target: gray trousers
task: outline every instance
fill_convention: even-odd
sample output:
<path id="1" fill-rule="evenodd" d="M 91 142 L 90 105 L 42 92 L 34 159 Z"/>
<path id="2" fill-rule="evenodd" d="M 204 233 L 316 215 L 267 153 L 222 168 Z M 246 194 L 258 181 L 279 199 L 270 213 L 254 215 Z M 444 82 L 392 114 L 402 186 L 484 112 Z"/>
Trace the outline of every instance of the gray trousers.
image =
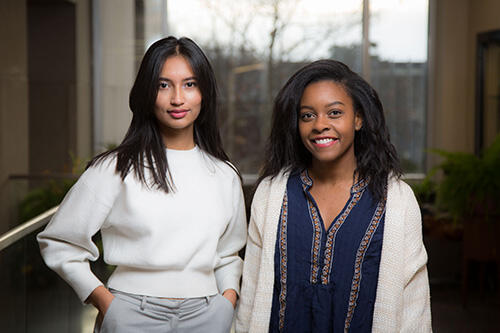
<path id="1" fill-rule="evenodd" d="M 96 323 L 93 333 L 110 333 L 114 332 L 125 333 L 149 332 L 180 333 L 220 333 L 226 333 L 230 331 L 234 310 L 231 302 L 219 294 L 200 298 L 190 298 L 179 300 L 168 299 L 130 294 L 114 290 L 110 290 L 115 297 L 109 307 L 100 326 Z"/>

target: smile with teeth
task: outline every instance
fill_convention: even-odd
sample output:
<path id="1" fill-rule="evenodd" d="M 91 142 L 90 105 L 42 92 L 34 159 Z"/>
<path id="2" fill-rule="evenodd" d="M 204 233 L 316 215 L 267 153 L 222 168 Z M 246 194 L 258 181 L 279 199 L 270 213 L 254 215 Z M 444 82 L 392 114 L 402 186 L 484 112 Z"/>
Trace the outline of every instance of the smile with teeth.
<path id="1" fill-rule="evenodd" d="M 319 139 L 315 140 L 315 142 L 321 144 L 325 144 L 330 142 L 334 140 L 331 138 L 326 138 L 324 139 Z"/>
<path id="2" fill-rule="evenodd" d="M 320 147 L 324 147 L 332 145 L 335 142 L 339 140 L 336 138 L 318 138 L 312 140 L 315 145 Z"/>

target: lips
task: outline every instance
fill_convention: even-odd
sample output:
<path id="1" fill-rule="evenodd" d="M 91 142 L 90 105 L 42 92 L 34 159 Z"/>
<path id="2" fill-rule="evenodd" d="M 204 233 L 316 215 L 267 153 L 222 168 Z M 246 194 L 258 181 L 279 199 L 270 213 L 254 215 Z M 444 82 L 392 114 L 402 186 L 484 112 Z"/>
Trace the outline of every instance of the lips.
<path id="1" fill-rule="evenodd" d="M 322 137 L 320 138 L 316 138 L 311 140 L 314 145 L 318 147 L 328 147 L 332 145 L 339 140 L 337 139 L 339 138 L 326 137 Z"/>
<path id="2" fill-rule="evenodd" d="M 178 109 L 174 110 L 170 110 L 166 112 L 172 117 L 176 119 L 181 119 L 185 117 L 189 111 L 190 110 L 182 109 L 176 110 Z"/>

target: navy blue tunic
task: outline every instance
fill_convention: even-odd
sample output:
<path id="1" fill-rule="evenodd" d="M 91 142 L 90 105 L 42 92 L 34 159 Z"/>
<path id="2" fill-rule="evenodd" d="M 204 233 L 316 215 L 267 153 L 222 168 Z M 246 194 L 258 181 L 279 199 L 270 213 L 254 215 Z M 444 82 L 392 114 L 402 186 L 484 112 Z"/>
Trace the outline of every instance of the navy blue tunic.
<path id="1" fill-rule="evenodd" d="M 385 199 L 378 202 L 374 201 L 365 181 L 360 181 L 352 187 L 350 197 L 343 209 L 326 230 L 317 206 L 309 191 L 312 186 L 312 180 L 306 170 L 290 175 L 283 201 L 278 229 L 275 256 L 275 276 L 270 325 L 270 332 L 312 332 L 316 333 L 329 332 L 367 332 L 371 331 L 382 245 L 385 210 Z"/>

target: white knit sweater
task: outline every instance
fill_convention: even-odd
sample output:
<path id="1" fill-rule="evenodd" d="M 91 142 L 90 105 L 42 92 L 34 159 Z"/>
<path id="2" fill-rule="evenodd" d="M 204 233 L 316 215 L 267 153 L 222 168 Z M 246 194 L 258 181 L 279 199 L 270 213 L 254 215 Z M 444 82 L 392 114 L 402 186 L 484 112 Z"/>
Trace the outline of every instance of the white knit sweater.
<path id="1" fill-rule="evenodd" d="M 391 332 L 431 332 L 430 294 L 426 264 L 427 256 L 422 240 L 421 219 L 419 208 L 411 188 L 403 182 L 391 179 L 389 183 L 385 217 L 383 242 L 373 321 L 372 332 L 386 333 Z M 274 255 L 279 216 L 289 174 L 280 174 L 272 180 L 266 178 L 259 186 L 252 201 L 251 216 L 243 272 L 243 281 L 240 302 L 236 320 L 236 331 L 253 333 L 268 332 L 272 304 L 274 275 Z"/>
<path id="2" fill-rule="evenodd" d="M 86 170 L 67 195 L 56 214 L 43 232 L 38 235 L 41 252 L 46 263 L 72 286 L 83 302 L 96 287 L 102 284 L 90 270 L 88 261 L 98 259 L 99 252 L 91 237 L 101 230 L 105 263 L 118 266 L 108 281 L 108 287 L 135 294 L 162 297 L 177 297 L 181 298 L 207 296 L 232 288 L 238 291 L 243 261 L 237 256 L 246 239 L 246 222 L 243 196 L 239 178 L 229 165 L 196 148 L 187 151 L 167 150 L 167 157 L 175 191 L 168 194 L 145 186 L 130 172 L 123 182 L 115 171 L 116 159 L 111 158 Z"/>

